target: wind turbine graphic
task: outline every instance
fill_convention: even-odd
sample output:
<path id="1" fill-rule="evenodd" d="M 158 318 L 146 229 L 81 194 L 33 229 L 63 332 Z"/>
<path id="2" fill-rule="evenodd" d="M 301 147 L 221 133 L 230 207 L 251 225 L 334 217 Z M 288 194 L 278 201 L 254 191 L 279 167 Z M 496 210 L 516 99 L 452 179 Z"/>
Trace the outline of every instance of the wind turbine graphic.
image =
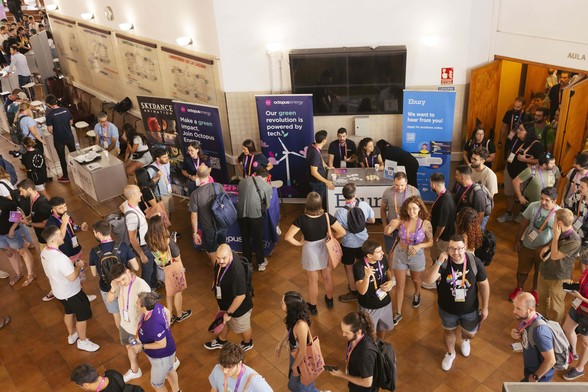
<path id="1" fill-rule="evenodd" d="M 277 161 L 278 163 L 285 159 L 286 161 L 287 186 L 291 186 L 290 172 L 289 161 L 289 155 L 291 154 L 299 157 L 304 158 L 304 156 L 296 152 L 290 152 L 286 147 L 282 140 L 278 136 L 278 139 L 283 148 L 283 157 L 281 158 Z"/>

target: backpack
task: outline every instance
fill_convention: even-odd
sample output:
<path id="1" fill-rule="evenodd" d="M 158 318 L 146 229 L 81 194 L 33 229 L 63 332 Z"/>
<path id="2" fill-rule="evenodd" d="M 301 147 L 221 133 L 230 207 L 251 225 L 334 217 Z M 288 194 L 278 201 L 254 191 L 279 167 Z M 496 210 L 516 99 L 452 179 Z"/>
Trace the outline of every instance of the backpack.
<path id="1" fill-rule="evenodd" d="M 20 205 L 19 200 L 20 202 L 21 197 L 20 193 L 18 189 L 11 189 L 5 182 L 1 181 L 0 180 L 0 185 L 4 186 L 8 191 L 12 200 L 18 204 Z"/>
<path id="2" fill-rule="evenodd" d="M 154 193 L 156 195 L 157 201 L 159 201 L 161 196 L 157 185 L 157 181 L 152 180 L 157 174 L 160 170 L 154 164 L 150 164 L 150 165 L 144 167 L 150 175 L 149 174 L 150 182 L 149 187 Z M 154 171 L 151 173 L 149 172 L 150 169 Z"/>
<path id="3" fill-rule="evenodd" d="M 553 346 L 556 362 L 554 366 L 554 370 L 566 370 L 573 360 L 573 352 L 569 342 L 563 330 L 558 322 L 545 319 L 543 316 L 539 315 L 531 325 L 527 334 L 527 338 L 530 346 L 532 346 L 536 348 L 533 336 L 535 329 L 540 325 L 547 325 L 551 331 L 553 338 Z"/>
<path id="4" fill-rule="evenodd" d="M 254 291 L 252 282 L 253 278 L 253 267 L 252 263 L 247 260 L 248 259 L 243 256 L 241 256 L 237 255 L 233 250 L 233 260 L 238 259 L 240 260 L 245 272 L 247 290 L 251 297 L 254 297 Z"/>
<path id="5" fill-rule="evenodd" d="M 482 232 L 482 245 L 474 251 L 475 256 L 479 258 L 483 262 L 485 266 L 488 266 L 492 261 L 496 251 L 496 236 L 493 232 L 485 230 L 487 231 Z"/>
<path id="6" fill-rule="evenodd" d="M 0 155 L 0 166 L 9 174 L 11 179 L 10 182 L 15 186 L 18 181 L 18 177 L 16 173 L 16 171 L 14 167 L 10 162 L 6 160 Z"/>
<path id="7" fill-rule="evenodd" d="M 126 218 L 130 213 L 137 215 L 137 218 L 139 218 L 138 213 L 132 210 L 130 210 L 123 214 L 110 214 L 106 219 L 109 224 L 111 228 L 111 233 L 115 240 L 119 242 L 123 242 L 130 245 L 130 239 L 128 231 L 126 224 Z M 137 230 L 137 239 L 139 236 L 139 230 Z"/>
<path id="8" fill-rule="evenodd" d="M 378 353 L 376 361 L 376 364 L 374 381 L 378 387 L 386 390 L 393 391 L 396 389 L 397 379 L 397 357 L 394 349 L 391 344 L 380 339 L 376 339 L 375 343 Z"/>
<path id="9" fill-rule="evenodd" d="M 471 255 L 467 252 L 465 254 L 468 263 L 471 267 L 471 270 L 473 274 L 477 276 L 478 269 L 475 260 L 475 258 L 472 259 Z M 446 259 L 442 264 L 440 267 L 439 271 L 447 269 L 449 259 Z"/>
<path id="10" fill-rule="evenodd" d="M 348 210 L 347 221 L 348 231 L 353 234 L 362 233 L 366 228 L 366 220 L 365 215 L 362 210 L 358 207 L 359 203 L 359 200 L 356 200 L 355 206 L 351 207 L 347 206 L 343 207 Z"/>
<path id="11" fill-rule="evenodd" d="M 10 132 L 11 140 L 14 144 L 19 145 L 21 145 L 24 138 L 24 136 L 21 130 L 20 125 L 21 119 L 25 116 L 18 116 L 10 127 Z M 31 136 L 31 133 L 29 129 L 29 132 L 27 136 Z"/>
<path id="12" fill-rule="evenodd" d="M 122 243 L 123 242 L 117 241 L 114 243 L 114 247 L 112 251 L 103 252 L 99 246 L 95 247 L 94 250 L 98 256 L 99 260 L 98 264 L 100 265 L 100 276 L 103 281 L 109 285 L 112 280 L 112 276 L 110 272 L 112 266 L 118 264 L 122 263 L 118 255 L 118 252 Z"/>
<path id="13" fill-rule="evenodd" d="M 113 110 L 121 114 L 126 112 L 131 109 L 133 105 L 131 100 L 129 97 L 125 97 L 125 98 L 116 104 L 114 105 Z"/>
<path id="14" fill-rule="evenodd" d="M 216 228 L 227 228 L 231 226 L 237 219 L 237 211 L 231 199 L 224 190 L 218 191 L 215 182 L 212 185 L 215 193 L 215 197 L 211 205 L 211 210 L 214 220 Z"/>
<path id="15" fill-rule="evenodd" d="M 479 190 L 482 190 L 485 198 L 484 216 L 489 216 L 494 208 L 494 203 L 493 196 L 490 192 L 487 187 L 480 182 L 478 182 L 473 185 L 468 198 L 470 205 L 473 205 L 473 194 Z"/>

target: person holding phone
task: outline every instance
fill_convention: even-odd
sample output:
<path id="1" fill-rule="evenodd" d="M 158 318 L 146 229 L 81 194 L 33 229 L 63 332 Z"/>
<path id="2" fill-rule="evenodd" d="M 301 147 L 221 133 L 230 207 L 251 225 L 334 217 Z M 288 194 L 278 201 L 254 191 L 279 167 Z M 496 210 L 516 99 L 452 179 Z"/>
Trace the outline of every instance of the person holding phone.
<path id="1" fill-rule="evenodd" d="M 574 357 L 578 359 L 574 367 L 572 367 L 562 376 L 566 380 L 571 381 L 585 375 L 584 368 L 588 360 L 588 269 L 585 269 L 582 274 L 579 280 L 579 288 L 571 293 L 574 299 L 562 327 L 567 338 L 571 345 Z M 579 339 L 583 349 L 580 356 L 577 350 L 577 343 Z"/>

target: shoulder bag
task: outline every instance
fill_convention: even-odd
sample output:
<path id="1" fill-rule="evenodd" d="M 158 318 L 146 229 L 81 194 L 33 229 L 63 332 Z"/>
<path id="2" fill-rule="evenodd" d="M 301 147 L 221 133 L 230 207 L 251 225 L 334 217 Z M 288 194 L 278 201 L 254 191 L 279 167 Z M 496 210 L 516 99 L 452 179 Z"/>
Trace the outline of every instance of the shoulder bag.
<path id="1" fill-rule="evenodd" d="M 328 253 L 328 266 L 334 270 L 341 262 L 342 258 L 342 249 L 341 245 L 337 239 L 333 237 L 330 223 L 329 214 L 325 213 L 327 221 L 327 237 L 325 243 Z"/>

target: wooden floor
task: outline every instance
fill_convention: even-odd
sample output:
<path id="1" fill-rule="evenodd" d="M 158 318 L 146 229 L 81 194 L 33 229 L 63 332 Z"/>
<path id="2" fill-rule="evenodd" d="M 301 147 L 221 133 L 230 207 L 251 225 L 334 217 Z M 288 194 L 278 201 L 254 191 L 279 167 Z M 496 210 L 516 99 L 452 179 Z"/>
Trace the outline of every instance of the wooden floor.
<path id="1" fill-rule="evenodd" d="M 394 345 L 398 354 L 399 382 L 398 391 L 500 391 L 503 381 L 519 381 L 522 377 L 522 356 L 511 352 L 509 332 L 516 324 L 512 315 L 512 305 L 507 298 L 515 283 L 516 258 L 511 246 L 516 227 L 515 223 L 497 224 L 493 218 L 489 226 L 499 236 L 499 249 L 494 261 L 488 269 L 491 289 L 490 315 L 472 344 L 471 356 L 465 359 L 459 352 L 450 372 L 444 372 L 440 365 L 445 351 L 434 291 L 423 290 L 421 308 L 413 310 L 410 304 L 413 287 L 407 283 L 403 320 L 386 339 Z M 99 295 L 92 305 L 94 316 L 88 323 L 88 336 L 102 347 L 95 353 L 82 352 L 67 344 L 62 305 L 57 300 L 42 303 L 41 299 L 50 287 L 42 269 L 37 251 L 34 256 L 38 279 L 28 288 L 10 287 L 7 279 L 0 281 L 0 313 L 12 316 L 12 324 L 0 331 L 0 391 L 80 391 L 69 379 L 70 371 L 80 363 L 90 363 L 101 371 L 114 368 L 124 374 L 129 366 L 126 351 L 118 342 L 118 333 L 100 298 L 97 279 L 91 278 L 83 285 L 86 292 Z M 208 376 L 218 357 L 218 351 L 207 351 L 202 344 L 213 337 L 206 330 L 216 310 L 216 303 L 210 290 L 212 275 L 210 264 L 205 254 L 191 250 L 189 221 L 185 202 L 176 202 L 179 211 L 173 217 L 174 229 L 185 233 L 179 242 L 187 272 L 188 287 L 184 295 L 185 308 L 193 310 L 193 316 L 184 322 L 173 326 L 172 330 L 178 349 L 180 385 L 183 391 L 209 391 Z M 275 391 L 287 391 L 288 355 L 274 359 L 274 347 L 284 331 L 283 314 L 280 305 L 281 296 L 288 290 L 297 290 L 306 295 L 306 278 L 300 264 L 300 250 L 280 241 L 271 258 L 267 270 L 254 276 L 255 296 L 252 320 L 255 347 L 246 353 L 246 363 L 264 376 Z M 329 311 L 319 300 L 319 315 L 313 318 L 312 332 L 319 337 L 326 363 L 343 366 L 346 346 L 339 327 L 341 318 L 348 312 L 356 310 L 357 303 L 344 304 L 335 300 L 335 308 Z M 48 187 L 49 195 L 65 197 L 70 211 L 77 222 L 87 221 L 90 225 L 100 217 L 78 198 L 75 186 L 51 182 Z M 347 391 L 346 383 L 325 373 L 315 383 L 321 390 Z M 280 226 L 283 234 L 301 210 L 301 206 L 287 205 L 282 210 Z M 347 292 L 343 267 L 334 272 L 335 296 Z M 142 378 L 134 381 L 149 391 L 149 363 L 143 354 L 139 363 L 144 373 Z M 79 236 L 86 252 L 97 243 L 89 231 Z M 7 152 L 12 147 L 0 139 L 0 154 L 18 165 Z M 372 225 L 370 238 L 382 241 L 380 225 Z M 0 269 L 11 271 L 5 256 L 0 256 Z M 499 198 L 494 216 L 499 214 L 503 203 Z M 230 335 L 230 340 L 239 341 L 236 336 Z M 321 286 L 319 299 L 325 294 Z M 555 380 L 563 381 L 559 374 Z"/>

